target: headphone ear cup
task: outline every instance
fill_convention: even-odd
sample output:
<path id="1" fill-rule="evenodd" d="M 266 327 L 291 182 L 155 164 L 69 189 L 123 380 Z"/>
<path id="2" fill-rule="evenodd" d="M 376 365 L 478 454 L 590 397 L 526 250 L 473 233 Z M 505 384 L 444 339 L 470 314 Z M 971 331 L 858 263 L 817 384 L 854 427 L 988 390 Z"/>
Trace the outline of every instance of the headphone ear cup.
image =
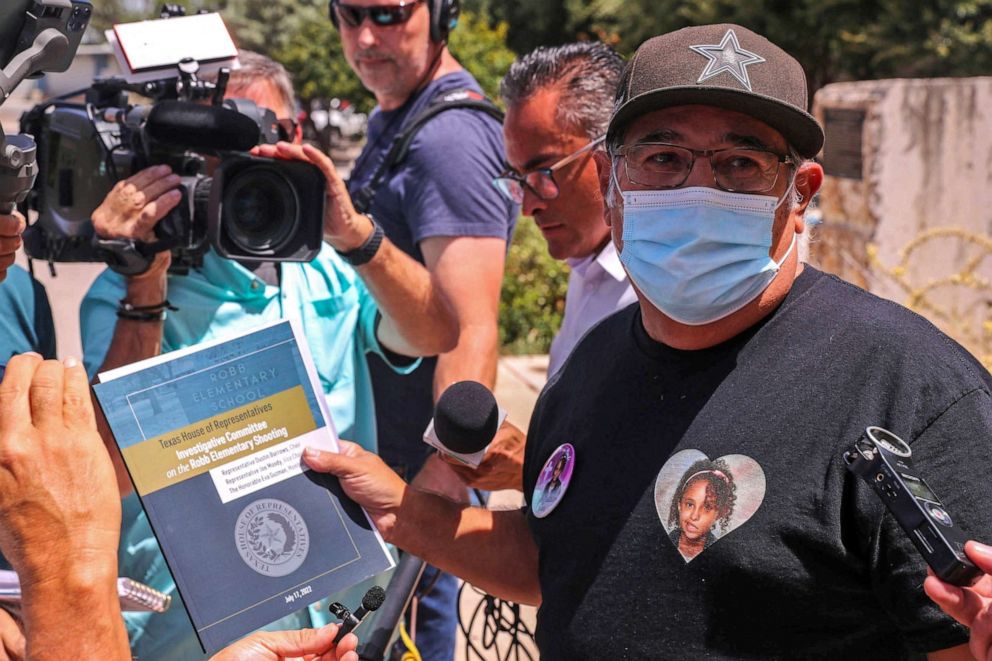
<path id="1" fill-rule="evenodd" d="M 450 35 L 450 31 L 456 27 L 458 23 L 460 15 L 460 0 L 446 0 L 448 7 L 446 25 L 447 34 L 446 35 L 446 39 Z"/>
<path id="2" fill-rule="evenodd" d="M 432 40 L 437 43 L 447 41 L 451 30 L 457 25 L 459 12 L 460 13 L 459 0 L 429 0 L 430 18 L 430 36 Z"/>

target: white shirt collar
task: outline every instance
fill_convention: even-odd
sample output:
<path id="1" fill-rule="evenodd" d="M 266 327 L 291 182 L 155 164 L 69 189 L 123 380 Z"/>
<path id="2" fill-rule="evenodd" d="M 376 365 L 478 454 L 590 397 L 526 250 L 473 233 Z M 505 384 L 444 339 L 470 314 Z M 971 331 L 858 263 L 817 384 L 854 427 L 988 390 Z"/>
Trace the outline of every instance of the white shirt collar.
<path id="1" fill-rule="evenodd" d="M 613 241 L 609 240 L 604 247 L 598 253 L 579 258 L 569 258 L 565 260 L 573 271 L 577 272 L 582 278 L 587 278 L 591 275 L 590 270 L 594 268 L 594 265 L 618 282 L 622 281 L 626 278 L 626 274 L 621 263 Z"/>

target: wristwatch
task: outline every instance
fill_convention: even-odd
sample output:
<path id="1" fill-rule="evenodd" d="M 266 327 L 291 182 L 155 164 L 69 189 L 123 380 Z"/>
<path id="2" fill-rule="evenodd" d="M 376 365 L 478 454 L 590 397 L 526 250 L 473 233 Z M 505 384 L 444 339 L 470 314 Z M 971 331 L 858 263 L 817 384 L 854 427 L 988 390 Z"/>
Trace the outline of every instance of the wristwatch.
<path id="1" fill-rule="evenodd" d="M 356 266 L 364 264 L 370 261 L 378 251 L 384 237 L 384 231 L 371 214 L 365 214 L 369 219 L 373 226 L 373 230 L 371 234 L 361 246 L 352 250 L 344 252 L 335 250 L 339 256 L 345 261 L 351 265 Z"/>

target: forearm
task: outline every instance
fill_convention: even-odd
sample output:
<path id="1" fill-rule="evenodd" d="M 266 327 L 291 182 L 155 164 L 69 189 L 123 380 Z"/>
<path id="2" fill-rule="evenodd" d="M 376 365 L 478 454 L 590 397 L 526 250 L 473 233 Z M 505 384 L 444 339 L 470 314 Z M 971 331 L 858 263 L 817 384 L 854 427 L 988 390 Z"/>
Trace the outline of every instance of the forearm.
<path id="1" fill-rule="evenodd" d="M 491 389 L 495 386 L 497 366 L 498 342 L 498 332 L 495 320 L 491 323 L 462 324 L 456 347 L 452 350 L 439 356 L 434 377 L 434 399 L 437 400 L 447 387 L 456 382 L 466 380 L 474 380 Z"/>
<path id="2" fill-rule="evenodd" d="M 541 599 L 538 575 L 538 550 L 529 530 L 522 510 L 496 511 L 457 504 L 439 496 L 407 488 L 402 504 L 396 514 L 395 523 L 386 534 L 388 541 L 436 566 L 465 580 L 495 596 L 525 604 L 539 604 Z"/>
<path id="3" fill-rule="evenodd" d="M 452 348 L 457 341 L 458 323 L 449 303 L 441 289 L 435 286 L 432 276 L 423 266 L 401 251 L 386 238 L 371 261 L 356 268 L 379 306 L 383 318 L 380 327 L 380 339 L 389 349 L 405 355 L 436 355 Z"/>
<path id="4" fill-rule="evenodd" d="M 119 605 L 116 587 L 116 563 L 103 562 L 95 567 L 74 567 L 48 580 L 25 584 L 22 612 L 26 641 L 27 659 L 78 659 L 127 660 L 131 658 L 127 635 Z"/>
<path id="5" fill-rule="evenodd" d="M 164 321 L 137 321 L 118 318 L 115 327 L 111 342 L 104 360 L 97 373 L 123 366 L 147 358 L 157 356 L 161 351 Z M 150 279 L 131 279 L 128 284 L 126 300 L 136 306 L 154 305 L 166 299 L 166 277 L 163 273 Z M 121 496 L 126 496 L 132 492 L 132 484 L 122 458 L 101 409 L 94 400 L 98 430 L 111 457 L 114 467 Z"/>

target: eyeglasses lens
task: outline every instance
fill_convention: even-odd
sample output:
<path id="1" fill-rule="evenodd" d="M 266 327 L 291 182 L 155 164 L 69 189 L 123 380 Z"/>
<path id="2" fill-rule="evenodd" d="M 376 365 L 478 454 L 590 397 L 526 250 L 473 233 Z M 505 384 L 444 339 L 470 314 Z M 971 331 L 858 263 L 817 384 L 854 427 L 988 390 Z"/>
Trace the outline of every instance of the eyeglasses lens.
<path id="1" fill-rule="evenodd" d="M 773 187 L 777 178 L 781 157 L 775 153 L 758 149 L 732 148 L 713 152 L 709 157 L 716 183 L 721 189 L 740 192 L 764 192 Z M 695 159 L 692 151 L 677 146 L 660 144 L 633 145 L 626 150 L 625 157 L 628 178 L 634 183 L 660 189 L 680 187 L 688 178 Z"/>
<path id="2" fill-rule="evenodd" d="M 523 200 L 523 188 L 521 182 L 516 179 L 506 176 L 495 178 L 493 182 L 498 191 L 508 199 L 516 204 L 521 204 Z"/>

